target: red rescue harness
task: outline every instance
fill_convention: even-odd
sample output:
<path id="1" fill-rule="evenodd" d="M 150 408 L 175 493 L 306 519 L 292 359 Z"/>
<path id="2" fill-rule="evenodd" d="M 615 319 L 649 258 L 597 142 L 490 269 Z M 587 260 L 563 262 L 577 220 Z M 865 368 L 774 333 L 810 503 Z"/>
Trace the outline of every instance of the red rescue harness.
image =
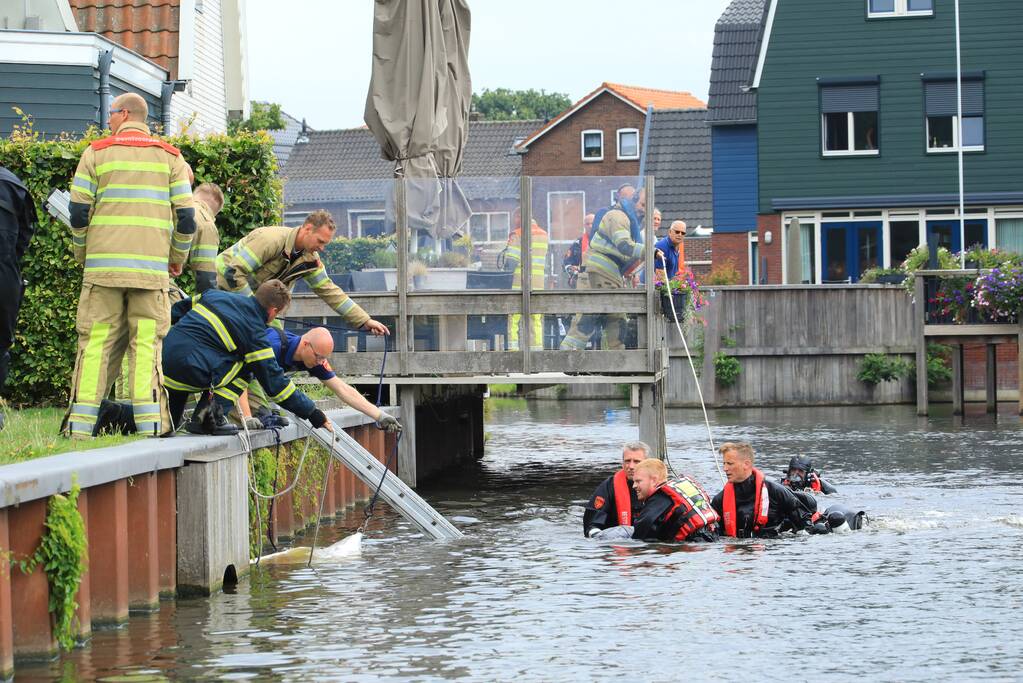
<path id="1" fill-rule="evenodd" d="M 656 489 L 668 496 L 674 504 L 665 517 L 666 522 L 677 529 L 673 540 L 683 541 L 693 533 L 703 528 L 713 526 L 719 519 L 706 493 L 695 480 L 685 474 L 681 478 L 670 480 Z"/>
<path id="2" fill-rule="evenodd" d="M 103 139 L 92 142 L 90 145 L 94 150 L 102 150 L 117 145 L 136 147 L 160 147 L 169 153 L 175 156 L 180 156 L 180 150 L 170 144 L 156 138 L 151 137 L 139 131 L 129 131 L 128 133 L 122 134 L 116 134 Z"/>
<path id="3" fill-rule="evenodd" d="M 755 479 L 754 519 L 753 532 L 759 532 L 763 526 L 768 523 L 769 497 L 763 473 L 754 467 L 753 472 Z M 731 482 L 727 482 L 724 487 L 722 505 L 724 521 L 724 531 L 726 536 L 737 537 L 737 519 L 734 486 Z"/>
<path id="4" fill-rule="evenodd" d="M 631 490 L 624 470 L 619 470 L 614 476 L 613 483 L 615 502 L 618 518 L 617 525 L 626 526 L 632 526 L 632 507 Z"/>

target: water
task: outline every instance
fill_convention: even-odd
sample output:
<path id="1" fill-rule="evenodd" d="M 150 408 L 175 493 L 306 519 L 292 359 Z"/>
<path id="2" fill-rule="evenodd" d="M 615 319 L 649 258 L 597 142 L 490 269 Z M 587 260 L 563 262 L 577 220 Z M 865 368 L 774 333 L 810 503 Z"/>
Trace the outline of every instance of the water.
<path id="1" fill-rule="evenodd" d="M 721 410 L 712 415 L 718 440 L 751 440 L 758 452 L 757 465 L 774 475 L 797 453 L 808 452 L 840 492 L 826 500 L 868 510 L 873 522 L 868 530 L 850 534 L 696 546 L 600 545 L 582 538 L 580 508 L 600 480 L 614 470 L 621 442 L 635 437 L 635 414 L 595 402 L 556 403 L 503 400 L 492 404 L 487 458 L 422 493 L 467 534 L 464 540 L 445 544 L 424 540 L 390 511 L 376 519 L 359 558 L 328 567 L 268 567 L 258 570 L 231 595 L 165 604 L 158 615 L 134 617 L 125 629 L 95 632 L 91 646 L 51 664 L 19 668 L 19 679 L 184 679 L 565 681 L 718 679 L 731 680 L 1023 680 L 1023 561 L 1023 428 L 1017 415 L 917 418 L 911 407 Z M 673 466 L 694 474 L 712 493 L 720 488 L 697 411 L 668 411 Z M 324 543 L 343 537 L 358 525 L 358 514 L 320 533 Z"/>

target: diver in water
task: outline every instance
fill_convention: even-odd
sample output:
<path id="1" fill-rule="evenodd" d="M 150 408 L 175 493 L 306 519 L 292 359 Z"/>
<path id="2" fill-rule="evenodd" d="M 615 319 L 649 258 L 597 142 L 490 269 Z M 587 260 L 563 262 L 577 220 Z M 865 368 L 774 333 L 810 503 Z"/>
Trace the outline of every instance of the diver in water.
<path id="1" fill-rule="evenodd" d="M 811 515 L 788 487 L 766 478 L 762 472 L 753 466 L 754 452 L 750 444 L 742 442 L 722 444 L 718 449 L 723 461 L 723 469 L 728 480 L 723 490 L 714 497 L 712 505 L 720 518 L 719 533 L 723 536 L 744 538 L 749 537 L 766 538 L 775 537 L 786 531 L 797 531 L 805 530 L 811 533 L 823 532 L 811 522 Z"/>
<path id="2" fill-rule="evenodd" d="M 832 505 L 820 513 L 815 493 L 828 494 L 836 493 L 838 489 L 821 477 L 820 472 L 813 468 L 812 460 L 807 456 L 796 456 L 791 459 L 782 484 L 791 490 L 805 513 L 809 513 L 814 533 L 835 533 L 861 529 L 866 521 L 865 511 L 852 511 L 840 505 Z"/>
<path id="3" fill-rule="evenodd" d="M 631 526 L 641 504 L 633 488 L 633 477 L 636 466 L 642 461 L 650 457 L 650 447 L 643 442 L 637 441 L 623 444 L 622 467 L 618 472 L 604 480 L 597 488 L 585 508 L 583 518 L 584 534 L 591 538 L 605 529 L 620 526 Z"/>
<path id="4" fill-rule="evenodd" d="M 661 460 L 650 458 L 639 463 L 635 469 L 633 487 L 643 506 L 636 518 L 632 538 L 648 541 L 676 542 L 717 541 L 715 527 L 719 517 L 711 506 L 709 497 L 695 481 L 687 475 L 674 479 L 668 479 L 666 466 Z"/>
<path id="5" fill-rule="evenodd" d="M 830 494 L 837 493 L 837 488 L 822 478 L 821 473 L 813 467 L 813 463 L 809 456 L 793 456 L 790 461 L 781 483 L 793 491 L 801 491 L 809 489 L 816 493 Z"/>

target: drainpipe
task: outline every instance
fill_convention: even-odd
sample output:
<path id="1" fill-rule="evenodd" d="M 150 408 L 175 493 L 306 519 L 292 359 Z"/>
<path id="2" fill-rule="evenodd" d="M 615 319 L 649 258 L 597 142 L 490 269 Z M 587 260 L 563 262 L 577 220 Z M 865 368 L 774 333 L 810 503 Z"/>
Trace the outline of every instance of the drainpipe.
<path id="1" fill-rule="evenodd" d="M 172 119 L 171 112 L 171 104 L 172 96 L 176 88 L 176 81 L 166 81 L 162 83 L 161 93 L 162 117 L 163 135 L 169 135 L 171 132 Z"/>
<path id="2" fill-rule="evenodd" d="M 113 50 L 107 50 L 100 53 L 98 66 L 99 70 L 100 125 L 100 128 L 106 130 L 109 126 L 109 112 L 111 103 L 110 90 L 110 73 L 113 60 Z"/>

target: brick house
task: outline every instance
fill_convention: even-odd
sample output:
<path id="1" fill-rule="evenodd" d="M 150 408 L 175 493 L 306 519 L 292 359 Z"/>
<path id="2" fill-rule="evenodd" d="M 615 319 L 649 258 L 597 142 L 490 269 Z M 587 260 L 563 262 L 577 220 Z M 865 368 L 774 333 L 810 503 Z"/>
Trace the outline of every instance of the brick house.
<path id="1" fill-rule="evenodd" d="M 710 144 L 705 103 L 687 92 L 650 89 L 605 82 L 516 145 L 522 157 L 522 174 L 533 177 L 532 215 L 550 234 L 552 263 L 556 265 L 569 245 L 581 235 L 584 216 L 612 203 L 615 190 L 623 183 L 635 183 L 640 170 L 647 106 L 653 106 L 646 174 L 655 176 L 655 198 L 665 220 L 685 219 L 689 225 L 711 228 L 710 193 Z"/>

